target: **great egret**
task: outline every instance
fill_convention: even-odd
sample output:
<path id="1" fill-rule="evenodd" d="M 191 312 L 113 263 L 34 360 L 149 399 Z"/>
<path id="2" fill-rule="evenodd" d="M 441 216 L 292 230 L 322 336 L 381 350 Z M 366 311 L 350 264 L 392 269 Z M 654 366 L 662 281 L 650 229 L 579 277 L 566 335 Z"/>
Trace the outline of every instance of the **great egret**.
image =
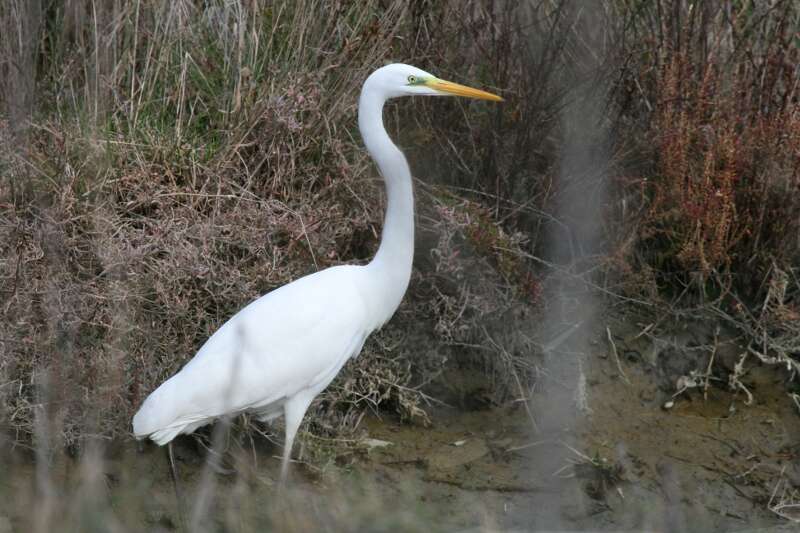
<path id="1" fill-rule="evenodd" d="M 306 411 L 312 401 L 333 379 L 347 360 L 359 353 L 367 336 L 388 321 L 398 307 L 409 283 L 413 258 L 414 212 L 411 174 L 405 156 L 392 142 L 383 125 L 382 114 L 384 104 L 389 98 L 417 95 L 452 95 L 498 101 L 503 98 L 483 91 L 441 80 L 418 68 L 403 64 L 392 64 L 375 70 L 365 81 L 359 99 L 358 124 L 366 147 L 378 166 L 386 184 L 387 206 L 380 246 L 374 259 L 365 266 L 347 265 L 335 266 L 298 279 L 265 295 L 243 308 L 210 337 L 195 356 L 176 374 L 151 393 L 133 419 L 133 432 L 138 439 L 149 437 L 159 445 L 167 444 L 179 434 L 189 433 L 221 416 L 248 411 L 264 422 L 285 414 L 285 440 L 281 468 L 281 480 L 285 480 L 294 439 Z"/>

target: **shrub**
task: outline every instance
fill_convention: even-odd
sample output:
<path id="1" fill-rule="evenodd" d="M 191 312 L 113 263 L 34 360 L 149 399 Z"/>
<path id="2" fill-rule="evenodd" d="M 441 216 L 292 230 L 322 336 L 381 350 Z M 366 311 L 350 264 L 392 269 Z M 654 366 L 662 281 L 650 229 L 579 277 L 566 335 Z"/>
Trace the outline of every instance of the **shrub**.
<path id="1" fill-rule="evenodd" d="M 0 10 L 3 90 L 0 134 L 7 140 L 0 155 L 0 289 L 4 295 L 0 325 L 0 396 L 4 421 L 22 442 L 37 434 L 37 421 L 48 420 L 66 444 L 79 443 L 84 435 L 126 435 L 133 412 L 148 393 L 179 369 L 217 327 L 250 300 L 299 276 L 344 261 L 365 261 L 375 249 L 382 219 L 381 186 L 356 134 L 356 98 L 365 75 L 384 62 L 415 57 L 422 66 L 441 42 L 411 42 L 429 19 L 462 7 L 457 3 L 409 11 L 405 2 L 330 3 L 313 0 L 286 2 L 169 2 L 99 3 L 80 0 L 45 5 L 14 0 Z M 394 353 L 379 341 L 397 334 L 391 327 L 366 347 L 363 356 L 329 392 L 324 405 L 392 406 L 405 416 L 425 419 L 417 384 L 429 382 L 442 358 L 424 358 L 414 346 Z M 417 312 L 435 317 L 437 306 L 423 303 L 411 294 L 395 325 Z M 325 410 L 332 419 L 350 420 L 350 408 Z M 431 343 L 437 331 L 422 328 L 421 337 Z M 444 35 L 455 35 L 453 20 L 445 25 Z M 461 127 L 464 118 L 451 107 Z M 477 124 L 469 133 L 482 136 Z"/>
<path id="2" fill-rule="evenodd" d="M 718 298 L 732 291 L 752 304 L 765 298 L 771 271 L 792 268 L 800 256 L 800 244 L 796 238 L 800 229 L 800 117 L 797 110 L 798 6 L 791 2 L 776 2 L 772 7 L 748 2 L 708 2 L 693 10 L 692 4 L 656 2 L 641 9 L 633 18 L 632 26 L 652 29 L 651 38 L 634 39 L 640 48 L 630 48 L 634 64 L 629 68 L 628 86 L 637 89 L 645 106 L 628 106 L 626 112 L 644 121 L 654 163 L 634 185 L 646 203 L 645 215 L 630 222 L 638 227 L 639 247 L 647 267 L 659 273 L 660 288 L 675 291 L 689 284 L 694 292 Z"/>
<path id="3" fill-rule="evenodd" d="M 781 317 L 796 317 L 796 266 L 800 253 L 798 54 L 796 3 L 627 1 L 586 4 L 569 0 L 433 2 L 213 1 L 102 3 L 78 0 L 45 4 L 12 0 L 0 6 L 0 295 L 0 400 L 4 421 L 21 441 L 36 434 L 36 420 L 49 419 L 70 444 L 89 434 L 127 434 L 131 414 L 148 392 L 180 367 L 226 318 L 257 296 L 313 270 L 347 261 L 365 261 L 376 247 L 382 218 L 380 182 L 358 139 L 355 108 L 361 82 L 372 69 L 388 61 L 410 61 L 445 77 L 501 89 L 508 101 L 491 107 L 468 101 L 408 101 L 388 107 L 387 125 L 425 180 L 417 184 L 420 236 L 412 288 L 397 317 L 329 391 L 320 410 L 331 420 L 348 425 L 364 407 L 390 406 L 406 417 L 425 421 L 423 387 L 449 363 L 489 368 L 497 398 L 525 392 L 533 348 L 519 339 L 539 333 L 530 315 L 551 272 L 567 272 L 583 281 L 613 272 L 626 290 L 655 300 L 684 294 L 713 298 L 719 309 L 748 319 L 750 335 L 776 335 Z M 769 325 L 758 326 L 757 304 L 769 315 Z"/>

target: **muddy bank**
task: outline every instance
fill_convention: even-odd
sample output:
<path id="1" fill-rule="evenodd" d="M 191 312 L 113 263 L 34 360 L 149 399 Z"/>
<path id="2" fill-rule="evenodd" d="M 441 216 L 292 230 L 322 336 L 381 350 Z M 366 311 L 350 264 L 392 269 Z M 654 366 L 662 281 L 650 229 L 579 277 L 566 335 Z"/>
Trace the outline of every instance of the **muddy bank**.
<path id="1" fill-rule="evenodd" d="M 422 430 L 371 419 L 366 426 L 370 437 L 393 443 L 373 450 L 365 464 L 395 482 L 412 477 L 429 491 L 432 504 L 460 510 L 452 513 L 454 528 L 480 524 L 491 528 L 528 530 L 549 529 L 591 530 L 730 531 L 775 527 L 792 529 L 791 522 L 777 516 L 776 511 L 799 518 L 791 492 L 800 486 L 800 420 L 785 390 L 786 374 L 780 369 L 753 365 L 743 379 L 754 398 L 749 406 L 745 394 L 731 394 L 719 376 L 725 367 L 713 365 L 707 390 L 703 384 L 678 394 L 674 385 L 692 365 L 706 365 L 707 359 L 691 353 L 704 342 L 704 327 L 693 333 L 681 327 L 664 336 L 639 335 L 649 324 L 621 317 L 598 326 L 589 334 L 591 353 L 555 353 L 553 357 L 574 357 L 580 369 L 578 383 L 557 383 L 576 418 L 544 429 L 537 424 L 541 409 L 547 409 L 552 400 L 534 390 L 527 407 L 521 400 L 504 406 L 468 412 L 442 409 L 436 413 L 434 429 Z M 480 393 L 480 377 L 459 380 L 451 376 L 458 396 Z M 558 380 L 558 376 L 549 375 L 543 358 L 542 379 Z"/>
<path id="2" fill-rule="evenodd" d="M 698 356 L 715 333 L 713 328 L 676 325 L 652 327 L 646 318 L 621 315 L 573 332 L 583 338 L 584 351 L 572 351 L 567 336 L 561 346 L 533 357 L 538 379 L 530 394 L 496 406 L 485 396 L 486 376 L 474 369 L 453 369 L 441 377 L 434 391 L 447 406 L 432 407 L 430 427 L 403 424 L 390 415 L 365 415 L 355 435 L 331 440 L 305 435 L 291 486 L 281 493 L 276 484 L 279 448 L 265 436 L 233 430 L 224 440 L 225 453 L 218 461 L 194 438 L 180 438 L 176 445 L 182 517 L 162 449 L 128 442 L 85 451 L 80 458 L 58 453 L 9 452 L 0 481 L 0 531 L 176 531 L 182 526 L 199 531 L 469 531 L 606 530 L 703 531 L 790 530 L 797 526 L 777 513 L 797 518 L 797 490 L 800 485 L 800 418 L 786 393 L 783 369 L 751 365 L 741 380 L 753 397 L 727 390 L 725 348 L 719 347 L 707 381 L 676 394 L 679 380 L 708 369 L 708 356 Z M 719 346 L 728 341 L 716 333 Z"/>

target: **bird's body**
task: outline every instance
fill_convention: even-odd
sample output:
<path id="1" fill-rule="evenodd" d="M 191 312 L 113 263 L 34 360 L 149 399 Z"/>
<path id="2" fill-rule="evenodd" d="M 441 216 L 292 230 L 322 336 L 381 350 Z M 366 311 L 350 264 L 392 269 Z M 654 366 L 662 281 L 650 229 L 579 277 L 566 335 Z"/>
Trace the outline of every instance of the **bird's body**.
<path id="1" fill-rule="evenodd" d="M 313 397 L 326 387 L 349 357 L 358 353 L 366 337 L 371 331 L 365 310 L 367 295 L 361 293 L 358 281 L 365 266 L 338 266 L 304 277 L 270 292 L 242 309 L 209 338 L 196 355 L 180 372 L 168 380 L 149 397 L 134 418 L 134 430 L 137 435 L 148 435 L 159 444 L 164 444 L 180 433 L 188 433 L 220 416 L 230 413 L 249 411 L 266 420 L 278 415 L 287 399 L 305 395 Z M 304 306 L 293 305 L 297 302 L 308 302 Z"/>
<path id="2" fill-rule="evenodd" d="M 415 67 L 396 64 L 377 69 L 365 82 L 359 102 L 359 126 L 365 143 L 387 183 L 387 210 L 380 247 L 374 259 L 365 266 L 347 265 L 332 267 L 304 277 L 264 295 L 241 310 L 222 326 L 178 373 L 166 381 L 148 397 L 133 419 L 133 430 L 137 438 L 149 437 L 162 446 L 182 433 L 189 433 L 221 416 L 252 411 L 262 420 L 270 420 L 282 414 L 286 416 L 286 439 L 281 473 L 284 478 L 295 434 L 310 403 L 333 379 L 348 359 L 359 353 L 368 335 L 388 321 L 399 305 L 409 283 L 413 256 L 414 214 L 411 175 L 405 157 L 391 141 L 383 126 L 382 109 L 387 98 L 413 94 L 451 94 L 498 100 L 494 95 L 442 81 Z"/>

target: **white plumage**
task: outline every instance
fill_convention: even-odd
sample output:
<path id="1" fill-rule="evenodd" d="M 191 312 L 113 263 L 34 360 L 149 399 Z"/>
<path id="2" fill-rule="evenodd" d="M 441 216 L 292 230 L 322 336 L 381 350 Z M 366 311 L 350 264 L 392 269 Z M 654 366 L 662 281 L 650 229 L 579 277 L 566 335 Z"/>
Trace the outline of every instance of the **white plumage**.
<path id="1" fill-rule="evenodd" d="M 273 291 L 246 306 L 214 333 L 191 360 L 175 375 L 150 394 L 132 420 L 136 438 L 150 438 L 161 446 L 180 434 L 189 433 L 221 416 L 249 411 L 266 421 L 285 414 L 286 431 L 281 477 L 285 479 L 294 438 L 309 404 L 333 379 L 348 359 L 359 353 L 367 336 L 389 320 L 399 305 L 408 285 L 413 255 L 414 215 L 411 175 L 404 155 L 391 141 L 383 126 L 381 109 L 388 98 L 406 95 L 456 95 L 495 100 L 500 98 L 485 92 L 440 80 L 421 70 L 407 65 L 395 64 L 378 69 L 364 83 L 359 102 L 359 126 L 365 143 L 387 183 L 387 210 L 380 247 L 374 259 L 366 266 L 337 266 L 306 276 Z"/>
<path id="2" fill-rule="evenodd" d="M 359 267 L 344 266 L 324 270 L 282 287 L 251 303 L 222 326 L 203 346 L 194 358 L 177 374 L 168 380 L 149 397 L 134 418 L 134 431 L 137 436 L 149 435 L 157 444 L 166 444 L 179 433 L 187 433 L 221 415 L 248 409 L 272 419 L 283 402 L 307 390 L 313 397 L 325 387 L 348 358 L 357 353 L 368 333 L 364 302 L 356 282 Z"/>

